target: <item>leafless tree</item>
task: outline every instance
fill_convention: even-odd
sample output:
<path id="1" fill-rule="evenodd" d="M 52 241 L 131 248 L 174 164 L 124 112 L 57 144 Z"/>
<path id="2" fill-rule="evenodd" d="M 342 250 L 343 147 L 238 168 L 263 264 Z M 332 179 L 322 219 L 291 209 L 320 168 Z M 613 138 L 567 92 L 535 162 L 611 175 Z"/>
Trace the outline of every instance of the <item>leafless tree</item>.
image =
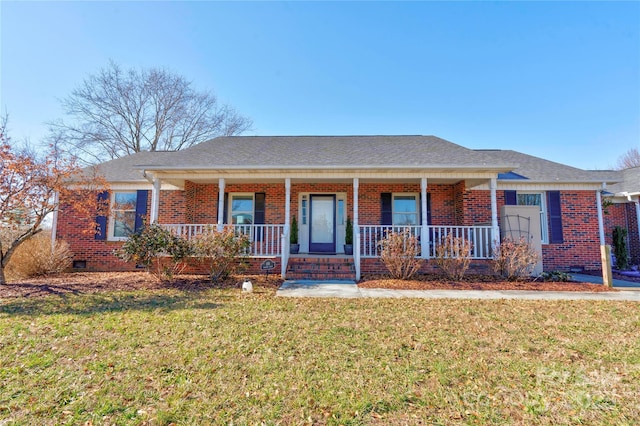
<path id="1" fill-rule="evenodd" d="M 621 170 L 640 166 L 640 151 L 636 148 L 631 148 L 624 154 L 618 158 L 616 165 L 616 169 Z"/>
<path id="2" fill-rule="evenodd" d="M 97 203 L 96 193 L 105 189 L 107 185 L 102 177 L 92 174 L 92 170 L 83 169 L 72 159 L 61 158 L 53 148 L 45 156 L 38 156 L 35 152 L 28 149 L 15 149 L 6 133 L 6 116 L 0 119 L 0 285 L 6 284 L 5 268 L 18 247 L 25 242 L 42 231 L 42 225 L 46 216 L 55 211 L 63 200 L 86 225 L 85 233 L 95 233 L 95 224 L 92 218 L 101 207 Z M 70 182 L 82 182 L 82 190 L 72 186 Z"/>
<path id="3" fill-rule="evenodd" d="M 185 78 L 163 69 L 154 68 L 141 70 L 129 69 L 124 71 L 112 60 L 107 67 L 90 76 L 66 98 L 62 100 L 63 108 L 70 121 L 59 120 L 50 124 L 52 139 L 56 145 L 88 163 L 101 162 L 142 151 L 176 151 L 217 136 L 228 136 L 241 134 L 251 128 L 252 120 L 238 114 L 230 105 L 221 105 L 214 94 L 207 92 L 197 92 Z"/>

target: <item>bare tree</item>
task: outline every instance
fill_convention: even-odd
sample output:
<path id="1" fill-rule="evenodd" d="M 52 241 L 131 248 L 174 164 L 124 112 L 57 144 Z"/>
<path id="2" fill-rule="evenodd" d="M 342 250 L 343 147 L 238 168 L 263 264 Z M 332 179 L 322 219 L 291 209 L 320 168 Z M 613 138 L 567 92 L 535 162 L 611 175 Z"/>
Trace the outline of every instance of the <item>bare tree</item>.
<path id="1" fill-rule="evenodd" d="M 27 149 L 17 150 L 10 144 L 10 140 L 6 133 L 6 117 L 0 121 L 0 285 L 6 283 L 4 270 L 15 251 L 20 245 L 42 231 L 42 224 L 46 216 L 56 210 L 61 200 L 70 206 L 86 225 L 86 232 L 95 232 L 95 213 L 105 206 L 98 206 L 97 197 L 87 195 L 106 189 L 106 181 L 93 173 L 94 169 L 82 169 L 72 160 L 62 158 L 54 148 L 45 157 L 38 157 L 34 152 Z M 82 182 L 82 189 L 72 186 L 71 182 Z"/>
<path id="2" fill-rule="evenodd" d="M 619 157 L 616 166 L 616 170 L 621 170 L 640 166 L 640 151 L 636 148 L 630 148 L 626 153 Z"/>
<path id="3" fill-rule="evenodd" d="M 230 106 L 219 104 L 217 99 L 211 92 L 197 92 L 185 78 L 163 69 L 153 68 L 139 71 L 134 69 L 124 71 L 112 60 L 107 67 L 90 76 L 66 98 L 62 102 L 65 113 L 72 121 L 59 120 L 50 124 L 53 139 L 67 151 L 88 163 L 101 162 L 142 151 L 175 151 L 217 136 L 228 136 L 241 134 L 251 128 L 252 121 L 240 115 Z"/>

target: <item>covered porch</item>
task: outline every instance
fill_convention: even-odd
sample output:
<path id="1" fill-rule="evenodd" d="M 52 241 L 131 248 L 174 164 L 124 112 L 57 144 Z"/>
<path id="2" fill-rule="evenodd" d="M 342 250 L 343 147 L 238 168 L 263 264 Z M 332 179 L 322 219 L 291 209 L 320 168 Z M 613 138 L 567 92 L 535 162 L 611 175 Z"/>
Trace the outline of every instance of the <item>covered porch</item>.
<path id="1" fill-rule="evenodd" d="M 145 174 L 153 186 L 151 193 L 150 220 L 189 240 L 199 234 L 232 225 L 238 232 L 249 236 L 252 246 L 248 255 L 254 258 L 280 258 L 280 274 L 286 277 L 290 254 L 290 239 L 292 218 L 298 223 L 300 254 L 312 256 L 332 256 L 345 255 L 346 221 L 352 221 L 353 261 L 356 279 L 360 279 L 362 259 L 374 259 L 380 256 L 379 241 L 390 231 L 408 231 L 418 239 L 420 256 L 425 259 L 435 258 L 438 243 L 449 234 L 473 243 L 472 260 L 490 259 L 493 244 L 499 240 L 497 190 L 497 171 L 429 172 L 415 170 L 382 174 L 378 172 L 326 170 L 321 173 L 248 172 L 226 173 L 224 177 L 211 172 L 199 173 L 146 169 Z M 164 199 L 171 196 L 168 185 L 184 192 L 184 215 L 177 215 L 183 220 L 171 221 L 176 215 L 166 215 Z M 469 189 L 480 186 L 487 189 L 476 191 L 480 197 L 469 197 Z M 482 214 L 464 214 L 465 209 L 482 210 Z"/>

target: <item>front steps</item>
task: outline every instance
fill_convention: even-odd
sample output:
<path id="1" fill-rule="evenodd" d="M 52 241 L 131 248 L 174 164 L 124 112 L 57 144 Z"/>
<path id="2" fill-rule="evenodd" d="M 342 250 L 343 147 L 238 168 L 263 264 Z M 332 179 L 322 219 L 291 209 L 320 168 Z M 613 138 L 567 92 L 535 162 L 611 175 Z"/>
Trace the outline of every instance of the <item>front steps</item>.
<path id="1" fill-rule="evenodd" d="M 300 255 L 290 257 L 287 268 L 286 278 L 289 280 L 355 280 L 355 268 L 352 256 L 327 256 Z"/>

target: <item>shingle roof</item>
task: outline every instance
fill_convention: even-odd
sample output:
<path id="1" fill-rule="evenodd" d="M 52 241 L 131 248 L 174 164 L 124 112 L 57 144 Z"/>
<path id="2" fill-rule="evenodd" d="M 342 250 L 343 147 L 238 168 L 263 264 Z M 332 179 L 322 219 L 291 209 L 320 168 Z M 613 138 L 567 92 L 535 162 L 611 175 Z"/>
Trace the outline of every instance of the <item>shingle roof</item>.
<path id="1" fill-rule="evenodd" d="M 144 181 L 143 170 L 181 170 L 262 169 L 383 168 L 458 169 L 474 168 L 512 173 L 503 173 L 502 177 L 509 176 L 511 181 L 521 175 L 529 182 L 616 182 L 621 180 L 619 172 L 609 171 L 587 171 L 511 150 L 472 150 L 434 136 L 236 136 L 215 138 L 178 152 L 142 152 L 103 163 L 98 166 L 108 181 L 116 182 Z"/>
<path id="2" fill-rule="evenodd" d="M 614 193 L 622 193 L 624 192 L 632 194 L 636 194 L 640 193 L 640 167 L 635 167 L 633 168 L 626 169 L 619 172 L 622 175 L 623 181 L 619 183 L 609 186 L 607 190 Z"/>
<path id="3" fill-rule="evenodd" d="M 620 180 L 619 172 L 613 171 L 592 171 L 580 169 L 566 165 L 519 152 L 511 150 L 482 150 L 480 151 L 491 156 L 499 163 L 515 164 L 518 166 L 511 171 L 527 179 L 528 182 L 542 182 L 546 183 L 559 182 L 615 182 Z"/>
<path id="4" fill-rule="evenodd" d="M 135 168 L 140 164 L 159 164 L 166 163 L 168 158 L 175 154 L 175 152 L 149 152 L 143 151 L 127 156 L 111 160 L 100 164 L 96 166 L 101 174 L 104 176 L 107 181 L 112 182 L 118 181 L 122 182 L 139 181 L 146 181 L 143 175 L 143 170 Z"/>
<path id="5" fill-rule="evenodd" d="M 172 168 L 207 169 L 232 168 L 280 168 L 367 167 L 418 167 L 422 168 L 452 166 L 450 167 L 485 167 L 500 166 L 493 159 L 480 152 L 472 150 L 434 136 L 248 136 L 236 136 L 215 138 L 174 154 L 167 160 Z"/>

